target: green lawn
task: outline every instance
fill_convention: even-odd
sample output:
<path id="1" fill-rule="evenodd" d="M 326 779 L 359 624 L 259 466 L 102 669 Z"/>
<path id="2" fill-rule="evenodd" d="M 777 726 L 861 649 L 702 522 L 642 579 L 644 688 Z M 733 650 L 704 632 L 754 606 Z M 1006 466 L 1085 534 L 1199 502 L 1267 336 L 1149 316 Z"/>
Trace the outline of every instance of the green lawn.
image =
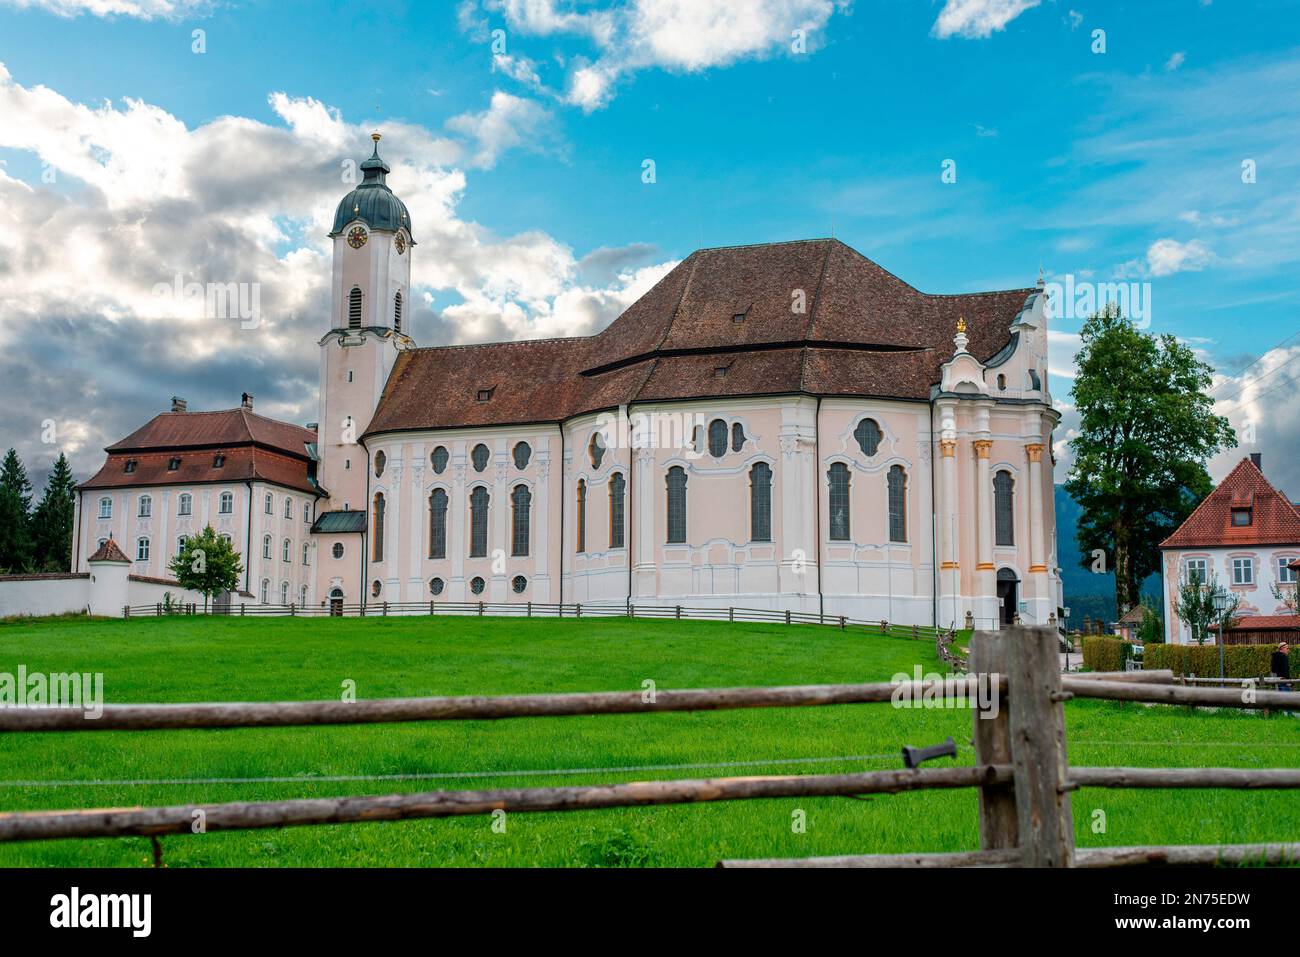
<path id="1" fill-rule="evenodd" d="M 127 806 L 470 788 L 573 784 L 775 773 L 821 773 L 901 767 L 901 745 L 970 740 L 970 712 L 955 710 L 896 710 L 880 704 L 836 707 L 345 727 L 3 735 L 0 741 L 0 810 Z M 377 619 L 140 619 L 128 621 L 54 620 L 0 624 L 0 671 L 103 671 L 108 703 L 338 698 L 343 681 L 355 680 L 358 697 L 640 689 L 647 678 L 661 689 L 886 680 L 916 664 L 939 670 L 930 642 L 821 627 L 612 619 L 572 621 L 421 617 Z M 967 849 L 978 846 L 975 792 L 931 791 L 865 799 L 809 798 L 509 816 L 505 834 L 494 833 L 487 817 L 175 836 L 162 840 L 169 866 L 711 865 L 720 858 Z M 1085 765 L 1300 767 L 1300 719 L 1082 701 L 1067 704 L 1070 760 Z M 1085 790 L 1072 798 L 1079 846 L 1300 840 L 1300 794 L 1282 792 Z M 144 866 L 151 852 L 144 838 L 0 845 L 0 865 Z M 286 782 L 126 784 L 37 787 L 16 782 L 289 777 Z M 322 776 L 444 774 L 432 780 L 325 781 Z M 793 810 L 806 811 L 807 833 L 791 833 Z M 785 765 L 761 762 L 827 757 L 843 760 Z M 747 767 L 658 767 L 758 761 Z M 1105 833 L 1093 833 L 1097 810 L 1105 814 Z"/>

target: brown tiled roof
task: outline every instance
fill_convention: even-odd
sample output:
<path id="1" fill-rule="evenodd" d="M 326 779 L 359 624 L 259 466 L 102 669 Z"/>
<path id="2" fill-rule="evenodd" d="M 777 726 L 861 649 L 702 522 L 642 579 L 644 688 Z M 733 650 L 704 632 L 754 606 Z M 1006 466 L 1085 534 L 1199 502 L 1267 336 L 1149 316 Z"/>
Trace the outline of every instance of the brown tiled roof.
<path id="1" fill-rule="evenodd" d="M 316 490 L 308 477 L 308 461 L 257 447 L 246 446 L 241 448 L 131 453 L 119 452 L 111 453 L 99 471 L 77 488 L 84 490 L 144 486 L 163 486 L 217 483 L 230 484 L 251 480 L 267 482 L 310 493 Z M 220 468 L 213 466 L 217 453 L 224 455 L 224 463 Z M 179 458 L 179 467 L 174 470 L 169 469 L 170 459 Z M 125 471 L 128 460 L 136 463 L 133 472 Z"/>
<path id="2" fill-rule="evenodd" d="M 597 336 L 406 350 L 398 357 L 367 434 L 410 429 L 561 421 L 575 415 L 639 401 L 768 394 L 860 395 L 925 400 L 940 377 L 940 365 L 952 356 L 956 319 L 965 317 L 970 351 L 984 362 L 1009 343 L 1011 325 L 1035 289 L 936 297 L 920 292 L 835 239 L 698 250 L 679 264 Z M 490 401 L 476 401 L 481 389 L 494 389 Z"/>
<path id="3" fill-rule="evenodd" d="M 106 448 L 108 452 L 195 448 L 212 448 L 254 444 L 276 449 L 295 456 L 306 457 L 305 445 L 316 441 L 316 433 L 303 427 L 261 416 L 241 407 L 233 409 L 207 412 L 162 412 L 126 438 Z"/>
<path id="4" fill-rule="evenodd" d="M 1246 456 L 1200 504 L 1177 530 L 1161 543 L 1161 548 L 1220 547 L 1266 545 L 1300 545 L 1300 513 L 1285 496 L 1270 484 L 1250 458 Z M 1251 506 L 1251 525 L 1234 527 L 1231 514 L 1233 507 Z"/>
<path id="5" fill-rule="evenodd" d="M 1134 606 L 1120 618 L 1118 623 L 1123 624 L 1139 624 L 1144 621 L 1147 615 L 1147 610 L 1144 605 L 1139 604 Z"/>
<path id="6" fill-rule="evenodd" d="M 120 549 L 110 536 L 89 558 L 88 562 L 107 561 L 130 564 L 130 560 Z"/>
<path id="7" fill-rule="evenodd" d="M 1293 630 L 1300 630 L 1300 615 L 1272 615 L 1270 616 L 1245 616 L 1238 618 L 1229 626 L 1229 630 L 1254 631 Z"/>

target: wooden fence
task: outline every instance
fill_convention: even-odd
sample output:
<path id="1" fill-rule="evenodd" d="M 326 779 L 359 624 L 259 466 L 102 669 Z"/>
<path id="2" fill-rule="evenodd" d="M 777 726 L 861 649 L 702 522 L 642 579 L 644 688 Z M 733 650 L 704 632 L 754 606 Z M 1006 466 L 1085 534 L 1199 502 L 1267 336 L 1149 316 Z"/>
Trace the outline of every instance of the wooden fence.
<path id="1" fill-rule="evenodd" d="M 1288 863 L 1300 860 L 1300 843 L 1075 849 L 1070 794 L 1078 788 L 1300 788 L 1300 769 L 1068 767 L 1063 704 L 1073 697 L 1236 708 L 1300 708 L 1300 693 L 1261 690 L 1244 695 L 1238 690 L 1175 685 L 1169 671 L 1061 676 L 1054 627 L 1019 627 L 973 635 L 969 675 L 917 682 L 662 691 L 648 698 L 641 691 L 596 693 L 326 701 L 106 706 L 96 720 L 71 707 L 0 709 L 0 732 L 138 731 L 523 718 L 900 702 L 921 706 L 924 700 L 973 697 L 976 689 L 998 709 L 973 710 L 974 765 L 818 775 L 739 777 L 557 787 L 443 791 L 291 800 L 0 814 L 0 842 L 142 835 L 158 839 L 159 835 L 191 834 L 201 817 L 205 831 L 368 822 L 505 812 L 539 812 L 809 796 L 855 796 L 928 789 L 975 788 L 979 793 L 980 850 L 940 854 L 923 853 L 719 862 L 726 867 L 1028 866 L 1107 867 L 1153 864 Z"/>
<path id="2" fill-rule="evenodd" d="M 705 607 L 619 603 L 458 602 L 432 600 L 425 602 L 375 602 L 368 604 L 340 604 L 330 607 L 288 605 L 234 604 L 210 607 L 207 611 L 195 603 L 169 605 L 158 603 L 123 607 L 123 618 L 206 615 L 228 617 L 260 616 L 289 617 L 362 617 L 435 616 L 439 615 L 568 618 L 620 617 L 792 624 L 817 624 L 845 629 L 851 627 L 879 633 L 937 642 L 942 638 L 944 650 L 950 648 L 956 634 L 954 630 L 925 625 L 901 625 L 882 620 L 864 620 L 841 615 L 743 607 Z"/>

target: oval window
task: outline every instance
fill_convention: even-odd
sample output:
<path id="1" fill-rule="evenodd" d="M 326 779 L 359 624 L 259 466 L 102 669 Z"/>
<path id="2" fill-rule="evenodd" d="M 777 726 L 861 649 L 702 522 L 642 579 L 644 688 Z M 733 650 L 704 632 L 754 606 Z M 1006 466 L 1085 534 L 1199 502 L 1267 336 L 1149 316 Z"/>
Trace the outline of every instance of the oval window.
<path id="1" fill-rule="evenodd" d="M 485 585 L 484 578 L 475 576 L 471 581 L 470 587 L 473 594 L 478 595 L 484 591 Z"/>
<path id="2" fill-rule="evenodd" d="M 447 449 L 443 446 L 436 447 L 431 456 L 431 462 L 434 472 L 438 474 L 443 473 L 447 466 L 449 459 L 449 454 Z"/>
<path id="3" fill-rule="evenodd" d="M 526 589 L 527 585 L 527 579 L 523 576 L 515 576 L 512 581 L 512 585 L 513 591 L 517 594 L 523 593 Z"/>
<path id="4" fill-rule="evenodd" d="M 344 547 L 342 543 L 336 542 L 332 547 L 332 555 L 334 559 L 341 559 L 344 555 Z"/>
<path id="5" fill-rule="evenodd" d="M 471 455 L 472 463 L 475 471 L 480 472 L 484 471 L 488 463 L 490 455 L 488 447 L 484 444 L 480 443 L 473 448 Z"/>
<path id="6" fill-rule="evenodd" d="M 377 478 L 382 476 L 386 465 L 386 455 L 382 450 L 377 452 L 374 457 L 374 474 Z"/>
<path id="7" fill-rule="evenodd" d="M 445 582 L 440 578 L 436 577 L 430 580 L 429 586 L 431 594 L 436 596 L 442 594 L 445 587 Z"/>
<path id="8" fill-rule="evenodd" d="M 527 468 L 531 455 L 531 448 L 527 442 L 520 442 L 514 447 L 513 454 L 514 462 L 517 469 L 523 470 Z"/>

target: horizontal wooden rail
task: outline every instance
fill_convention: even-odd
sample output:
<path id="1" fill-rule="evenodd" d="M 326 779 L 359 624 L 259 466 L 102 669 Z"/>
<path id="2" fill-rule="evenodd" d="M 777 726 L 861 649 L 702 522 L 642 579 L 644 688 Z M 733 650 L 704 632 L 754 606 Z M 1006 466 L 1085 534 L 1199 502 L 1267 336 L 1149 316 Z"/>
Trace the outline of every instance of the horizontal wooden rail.
<path id="1" fill-rule="evenodd" d="M 1113 681 L 1127 683 L 1173 683 L 1176 679 L 1171 669 L 1153 669 L 1144 671 L 1124 672 L 1069 672 L 1065 676 L 1073 680 Z"/>
<path id="2" fill-rule="evenodd" d="M 1062 689 L 1074 696 L 1126 701 L 1256 709 L 1275 708 L 1300 709 L 1300 692 L 1287 692 L 1256 690 L 1252 692 L 1252 702 L 1244 701 L 1243 690 L 1191 687 L 1173 684 L 1167 685 L 1081 679 L 1074 676 L 1062 676 Z"/>
<path id="3" fill-rule="evenodd" d="M 1072 790 L 1083 787 L 1106 788 L 1220 788 L 1243 789 L 1285 789 L 1300 788 L 1300 769 L 1190 768 L 1081 767 L 1070 767 L 1067 784 Z"/>
<path id="4" fill-rule="evenodd" d="M 1077 849 L 1074 853 L 1073 866 L 1081 868 L 1106 868 L 1136 866 L 1202 866 L 1220 864 L 1290 864 L 1300 862 L 1300 843 L 1269 843 L 1265 844 L 1143 846 Z M 1016 848 L 964 852 L 860 855 L 850 855 L 785 859 L 722 860 L 716 866 L 724 868 L 930 868 L 953 867 L 1005 867 L 1021 865 L 1021 852 Z"/>
<path id="5" fill-rule="evenodd" d="M 927 694 L 943 699 L 968 685 L 965 676 L 946 681 L 823 685 L 747 688 L 660 690 L 648 701 L 643 691 L 520 695 L 374 699 L 354 701 L 315 701 L 105 705 L 99 718 L 89 718 L 82 708 L 0 708 L 0 732 L 196 729 L 459 720 L 491 720 L 513 718 L 717 710 L 890 702 L 897 692 L 918 703 Z"/>
<path id="6" fill-rule="evenodd" d="M 469 791 L 440 791 L 405 794 L 214 804 L 189 804 L 165 807 L 16 813 L 0 814 L 0 842 L 119 836 L 151 836 L 193 833 L 198 820 L 207 832 L 227 830 L 371 822 L 476 814 L 578 810 L 749 799 L 884 794 L 924 789 L 973 787 L 1010 783 L 1013 771 L 1003 764 L 932 769 L 877 771 L 847 774 L 752 777 L 644 782 L 611 785 Z"/>

